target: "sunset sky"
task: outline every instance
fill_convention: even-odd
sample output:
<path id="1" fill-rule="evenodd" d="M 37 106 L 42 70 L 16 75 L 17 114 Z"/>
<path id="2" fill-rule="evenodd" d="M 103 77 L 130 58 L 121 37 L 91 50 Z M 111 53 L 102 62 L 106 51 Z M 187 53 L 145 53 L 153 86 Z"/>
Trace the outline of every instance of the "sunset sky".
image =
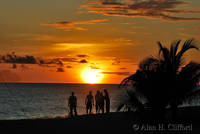
<path id="1" fill-rule="evenodd" d="M 159 41 L 167 45 L 174 40 L 182 39 L 183 41 L 194 37 L 200 45 L 200 0 L 14 0 L 5 0 L 0 2 L 0 77 L 0 82 L 29 82 L 38 83 L 42 82 L 55 83 L 120 83 L 121 80 L 136 71 L 138 63 L 144 58 L 148 56 L 156 56 L 158 48 L 156 42 Z M 200 62 L 200 51 L 190 51 L 187 56 L 185 62 L 192 60 Z"/>

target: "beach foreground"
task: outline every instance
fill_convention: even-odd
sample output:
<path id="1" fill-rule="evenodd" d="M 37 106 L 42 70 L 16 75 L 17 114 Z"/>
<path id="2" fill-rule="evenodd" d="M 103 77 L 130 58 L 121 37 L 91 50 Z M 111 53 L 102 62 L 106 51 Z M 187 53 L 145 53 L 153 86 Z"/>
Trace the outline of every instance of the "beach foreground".
<path id="1" fill-rule="evenodd" d="M 103 134 L 110 133 L 121 133 L 123 134 L 128 133 L 132 134 L 137 133 L 162 133 L 164 132 L 176 134 L 186 133 L 188 134 L 192 133 L 196 134 L 196 133 L 200 132 L 200 107 L 190 107 L 186 108 L 179 108 L 178 112 L 178 116 L 176 121 L 167 120 L 157 121 L 148 118 L 149 111 L 146 112 L 147 118 L 142 120 L 138 118 L 137 113 L 119 112 L 106 114 L 90 115 L 84 115 L 71 118 L 64 118 L 48 119 L 14 120 L 0 120 L 0 127 L 2 131 L 9 131 L 11 130 L 17 132 L 39 132 L 43 131 L 45 132 L 68 133 L 99 133 Z"/>

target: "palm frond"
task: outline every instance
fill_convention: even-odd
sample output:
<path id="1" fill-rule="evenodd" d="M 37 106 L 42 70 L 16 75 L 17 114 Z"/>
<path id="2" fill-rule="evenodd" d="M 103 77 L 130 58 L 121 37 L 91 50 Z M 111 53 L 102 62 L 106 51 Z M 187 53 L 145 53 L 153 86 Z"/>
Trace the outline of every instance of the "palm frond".
<path id="1" fill-rule="evenodd" d="M 193 78 L 200 70 L 200 64 L 195 62 L 191 62 L 186 65 L 186 66 L 182 68 L 179 74 L 179 77 L 183 79 L 188 79 L 188 80 Z"/>
<path id="2" fill-rule="evenodd" d="M 159 49 L 159 58 L 149 57 L 140 62 L 138 70 L 133 74 L 122 81 L 120 85 L 131 85 L 135 88 L 135 92 L 127 92 L 127 94 L 130 98 L 126 104 L 120 105 L 119 110 L 123 107 L 136 107 L 142 109 L 144 106 L 142 102 L 139 98 L 138 93 L 140 93 L 147 101 L 151 105 L 152 109 L 165 109 L 167 105 L 173 106 L 177 107 L 183 100 L 192 94 L 194 94 L 193 90 L 197 87 L 200 80 L 200 63 L 191 62 L 183 67 L 181 69 L 181 65 L 183 62 L 183 56 L 188 50 L 193 49 L 198 49 L 195 40 L 191 39 L 185 41 L 179 52 L 179 45 L 180 47 L 181 40 L 174 41 L 171 45 L 170 50 L 162 45 L 161 42 L 157 42 Z"/>
<path id="3" fill-rule="evenodd" d="M 198 49 L 196 50 L 200 49 L 196 46 L 196 43 L 194 39 L 189 39 L 191 40 L 186 40 L 183 45 L 180 51 L 179 51 L 177 55 L 177 59 L 181 59 L 181 58 L 184 54 L 186 52 L 191 49 Z"/>
<path id="4" fill-rule="evenodd" d="M 181 40 L 177 40 L 179 41 L 175 41 L 171 44 L 170 51 L 170 56 L 173 62 L 175 60 L 178 48 L 180 44 Z"/>
<path id="5" fill-rule="evenodd" d="M 170 56 L 169 58 L 170 55 L 168 54 L 170 53 L 168 48 L 167 50 L 167 48 L 162 46 L 161 42 L 158 42 L 159 50 L 159 54 L 162 56 L 163 60 L 168 61 L 169 61 Z"/>
<path id="6" fill-rule="evenodd" d="M 162 51 L 163 47 L 160 41 L 157 42 L 157 43 L 159 47 L 159 54 L 161 54 L 161 49 Z"/>

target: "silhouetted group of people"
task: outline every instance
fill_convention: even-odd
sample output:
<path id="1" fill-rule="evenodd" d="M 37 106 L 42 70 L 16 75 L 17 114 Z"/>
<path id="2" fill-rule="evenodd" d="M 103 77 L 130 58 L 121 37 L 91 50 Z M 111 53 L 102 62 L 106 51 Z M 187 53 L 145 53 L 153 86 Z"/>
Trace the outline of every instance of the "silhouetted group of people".
<path id="1" fill-rule="evenodd" d="M 110 111 L 110 99 L 108 91 L 105 88 L 103 92 L 99 90 L 98 89 L 95 95 L 95 98 L 92 94 L 92 91 L 90 91 L 88 95 L 87 95 L 85 99 L 86 111 L 87 114 L 92 114 L 92 110 L 94 105 L 96 108 L 96 114 L 100 113 L 104 113 L 104 106 L 106 109 L 106 113 L 109 113 Z M 74 94 L 74 93 L 73 91 L 70 97 L 69 96 L 68 104 L 70 111 L 70 116 L 77 115 L 77 98 Z"/>
<path id="2" fill-rule="evenodd" d="M 109 113 L 110 111 L 110 98 L 108 93 L 106 89 L 104 91 L 104 96 L 103 93 L 98 90 L 95 96 L 96 108 L 96 113 L 101 113 L 99 112 L 104 113 L 104 103 L 106 107 L 106 113 Z"/>

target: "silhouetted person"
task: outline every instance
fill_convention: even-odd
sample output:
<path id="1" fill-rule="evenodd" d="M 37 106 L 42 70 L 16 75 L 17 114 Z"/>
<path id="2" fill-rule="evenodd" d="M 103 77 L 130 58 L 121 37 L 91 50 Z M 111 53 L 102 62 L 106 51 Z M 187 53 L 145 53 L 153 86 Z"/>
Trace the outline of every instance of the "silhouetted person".
<path id="1" fill-rule="evenodd" d="M 74 92 L 72 92 L 71 96 L 70 96 L 68 101 L 68 105 L 70 109 L 70 114 L 69 112 L 70 116 L 71 116 L 75 115 L 76 117 L 77 113 L 77 109 L 76 111 L 77 105 L 77 99 L 75 95 L 74 96 Z"/>
<path id="2" fill-rule="evenodd" d="M 87 95 L 85 100 L 86 108 L 86 112 L 88 115 L 88 110 L 90 115 L 92 111 L 92 106 L 94 103 L 94 101 L 91 90 L 88 95 Z"/>
<path id="3" fill-rule="evenodd" d="M 104 90 L 104 94 L 105 94 L 104 98 L 106 103 L 106 113 L 109 113 L 110 111 L 110 99 L 108 91 L 105 89 Z"/>
<path id="4" fill-rule="evenodd" d="M 100 110 L 103 114 L 104 112 L 104 97 L 102 92 L 100 92 L 99 103 Z"/>
<path id="5" fill-rule="evenodd" d="M 95 97 L 96 110 L 96 114 L 98 114 L 100 111 L 100 92 L 101 91 L 97 90 Z"/>

